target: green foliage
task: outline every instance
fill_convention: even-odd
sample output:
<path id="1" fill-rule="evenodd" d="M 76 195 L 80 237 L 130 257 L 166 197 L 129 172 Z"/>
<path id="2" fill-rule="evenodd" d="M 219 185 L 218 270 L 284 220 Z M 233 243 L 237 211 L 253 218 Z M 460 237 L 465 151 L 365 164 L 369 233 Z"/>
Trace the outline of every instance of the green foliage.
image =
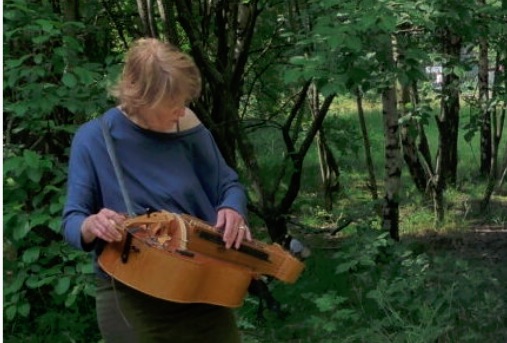
<path id="1" fill-rule="evenodd" d="M 63 165 L 50 155 L 41 155 L 25 148 L 16 155 L 10 153 L 6 158 L 4 164 L 4 300 L 3 304 L 5 316 L 4 331 L 6 337 L 14 340 L 12 335 L 15 331 L 18 338 L 24 336 L 23 341 L 34 333 L 35 342 L 37 336 L 52 338 L 57 341 L 62 341 L 62 335 L 85 337 L 84 332 L 94 322 L 81 323 L 84 319 L 80 313 L 85 308 L 90 308 L 89 302 L 93 293 L 93 272 L 90 259 L 81 253 L 63 243 L 60 236 L 60 220 L 64 199 L 63 186 L 65 175 Z M 22 325 L 26 321 L 34 323 L 38 330 Z"/>
<path id="2" fill-rule="evenodd" d="M 307 262 L 307 269 L 302 279 L 294 286 L 274 286 L 274 293 L 290 312 L 289 317 L 284 320 L 273 318 L 268 314 L 269 321 L 263 324 L 256 323 L 252 318 L 254 314 L 253 307 L 249 302 L 241 311 L 241 321 L 247 337 L 246 342 L 284 341 L 305 342 L 422 342 L 503 342 L 507 336 L 506 327 L 507 310 L 505 306 L 507 298 L 502 285 L 494 274 L 480 266 L 457 258 L 447 253 L 432 255 L 417 253 L 408 245 L 391 241 L 385 233 L 364 227 L 345 239 L 338 252 L 330 255 L 320 251 Z"/>
<path id="3" fill-rule="evenodd" d="M 115 71 L 114 58 L 104 58 L 105 64 L 92 63 L 87 60 L 83 44 L 79 39 L 79 35 L 86 35 L 87 28 L 82 23 L 65 21 L 51 10 L 50 4 L 32 6 L 31 1 L 21 0 L 14 0 L 7 3 L 4 9 L 4 111 L 7 122 L 6 140 L 8 145 L 20 142 L 25 146 L 40 149 L 45 144 L 44 150 L 62 153 L 54 150 L 60 146 L 66 146 L 70 135 L 75 128 L 75 123 L 80 123 L 90 116 L 100 113 L 109 103 L 103 89 L 109 80 L 105 75 Z"/>
<path id="4" fill-rule="evenodd" d="M 428 51 L 423 48 L 415 38 L 411 43 L 408 34 L 404 34 L 405 30 L 416 29 L 421 30 L 427 23 L 421 19 L 422 8 L 412 2 L 394 4 L 388 1 L 365 1 L 357 2 L 330 1 L 320 2 L 314 1 L 305 14 L 311 22 L 305 30 L 287 31 L 284 36 L 297 42 L 294 52 L 289 61 L 292 67 L 285 70 L 284 79 L 287 83 L 311 79 L 315 81 L 323 95 L 353 91 L 359 88 L 365 91 L 382 88 L 386 82 L 392 82 L 395 77 L 404 84 L 426 79 L 423 67 L 429 63 Z M 403 50 L 398 52 L 404 58 L 399 58 L 398 66 L 392 70 L 386 58 L 392 58 L 390 50 L 382 41 L 388 36 L 397 37 L 397 46 Z"/>
<path id="5" fill-rule="evenodd" d="M 66 165 L 69 144 L 77 125 L 105 110 L 110 104 L 104 88 L 117 70 L 116 57 L 102 56 L 103 64 L 90 63 L 83 40 L 93 29 L 80 22 L 65 21 L 46 1 L 12 0 L 4 5 L 4 162 L 3 166 L 4 206 L 3 210 L 4 248 L 4 338 L 6 342 L 78 341 L 97 336 L 93 310 L 93 271 L 90 257 L 64 244 L 60 232 L 61 218 L 65 196 Z"/>

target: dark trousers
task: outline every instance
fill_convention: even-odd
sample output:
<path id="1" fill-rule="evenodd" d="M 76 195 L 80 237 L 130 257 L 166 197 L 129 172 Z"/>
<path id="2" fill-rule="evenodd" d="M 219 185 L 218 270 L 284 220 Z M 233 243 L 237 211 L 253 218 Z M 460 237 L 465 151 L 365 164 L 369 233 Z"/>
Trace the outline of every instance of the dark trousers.
<path id="1" fill-rule="evenodd" d="M 215 343 L 240 343 L 241 341 L 234 314 L 231 309 L 214 305 L 202 304 L 183 304 L 165 301 L 144 294 L 124 285 L 117 281 L 98 279 L 97 284 L 96 301 L 97 317 L 100 330 L 103 337 L 107 343 L 119 342 L 124 343 L 155 343 L 159 342 L 182 343 L 199 343 L 204 342 Z"/>

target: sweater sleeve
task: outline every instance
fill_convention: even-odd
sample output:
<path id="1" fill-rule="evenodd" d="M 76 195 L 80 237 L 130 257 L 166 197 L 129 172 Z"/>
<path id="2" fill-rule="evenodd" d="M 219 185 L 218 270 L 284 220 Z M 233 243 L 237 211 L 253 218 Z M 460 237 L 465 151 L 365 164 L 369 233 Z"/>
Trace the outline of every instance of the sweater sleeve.
<path id="1" fill-rule="evenodd" d="M 82 250 L 89 251 L 93 249 L 93 244 L 84 244 L 81 237 L 81 227 L 84 220 L 90 215 L 97 211 L 97 185 L 93 163 L 86 143 L 87 137 L 83 130 L 79 130 L 76 134 L 71 145 L 71 149 L 68 172 L 67 197 L 63 215 L 63 232 L 65 240 L 70 244 L 75 247 Z"/>
<path id="2" fill-rule="evenodd" d="M 246 221 L 247 216 L 247 202 L 245 190 L 243 186 L 239 181 L 238 174 L 229 166 L 227 164 L 217 146 L 210 132 L 209 134 L 211 139 L 218 170 L 218 203 L 217 210 L 224 208 L 231 208 L 241 214 Z"/>
<path id="3" fill-rule="evenodd" d="M 224 163 L 225 164 L 221 167 L 222 181 L 220 185 L 220 200 L 218 205 L 217 210 L 223 208 L 232 208 L 243 216 L 246 221 L 247 215 L 247 203 L 246 198 L 245 191 L 242 185 L 238 182 L 238 177 L 235 171 L 228 166 Z"/>

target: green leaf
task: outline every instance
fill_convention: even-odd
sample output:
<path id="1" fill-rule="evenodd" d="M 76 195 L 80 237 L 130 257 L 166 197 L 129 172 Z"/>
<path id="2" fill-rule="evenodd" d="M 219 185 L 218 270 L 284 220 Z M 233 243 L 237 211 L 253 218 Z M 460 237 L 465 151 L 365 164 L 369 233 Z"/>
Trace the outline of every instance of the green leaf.
<path id="1" fill-rule="evenodd" d="M 63 75 L 62 80 L 63 84 L 68 87 L 71 88 L 75 87 L 77 83 L 77 78 L 72 74 L 68 72 Z"/>
<path id="2" fill-rule="evenodd" d="M 22 272 L 21 272 L 19 273 L 18 273 L 15 279 L 4 291 L 6 294 L 10 294 L 18 292 L 22 287 L 27 277 L 26 273 Z"/>
<path id="3" fill-rule="evenodd" d="M 21 222 L 18 228 L 14 229 L 13 234 L 13 239 L 17 241 L 18 241 L 24 238 L 30 232 L 31 228 L 31 227 L 27 219 L 26 218 L 22 218 Z"/>
<path id="4" fill-rule="evenodd" d="M 344 42 L 346 47 L 353 51 L 360 51 L 362 47 L 362 43 L 360 39 L 358 37 L 351 35 L 352 36 L 348 36 L 346 40 Z"/>
<path id="5" fill-rule="evenodd" d="M 40 279 L 38 283 L 38 287 L 52 283 L 56 276 L 52 275 L 54 276 L 50 276 Z"/>
<path id="6" fill-rule="evenodd" d="M 40 286 L 40 281 L 38 277 L 39 276 L 31 275 L 26 281 L 26 285 L 27 287 L 32 289 L 37 288 Z"/>
<path id="7" fill-rule="evenodd" d="M 17 308 L 17 312 L 22 316 L 27 318 L 30 312 L 30 304 L 28 303 L 24 303 Z"/>
<path id="8" fill-rule="evenodd" d="M 16 306 L 17 305 L 11 305 L 5 310 L 5 314 L 8 321 L 13 320 L 15 316 L 17 311 Z"/>
<path id="9" fill-rule="evenodd" d="M 39 24 L 43 31 L 48 32 L 52 32 L 54 28 L 54 24 L 51 21 L 43 19 L 39 19 L 35 21 L 38 25 Z"/>
<path id="10" fill-rule="evenodd" d="M 86 85 L 91 85 L 94 81 L 94 73 L 87 69 L 79 67 L 75 67 L 74 71 L 81 81 L 83 83 Z"/>
<path id="11" fill-rule="evenodd" d="M 54 291 L 55 289 L 56 294 L 61 295 L 67 292 L 70 286 L 70 277 L 63 277 L 59 279 L 57 285 L 56 284 Z"/>
<path id="12" fill-rule="evenodd" d="M 39 35 L 41 36 L 36 36 L 32 38 L 32 42 L 37 45 L 42 44 L 50 40 L 51 38 L 51 36 L 49 35 Z"/>
<path id="13" fill-rule="evenodd" d="M 49 207 L 49 211 L 51 214 L 60 213 L 62 211 L 62 207 L 60 203 L 56 202 L 52 202 Z"/>
<path id="14" fill-rule="evenodd" d="M 332 293 L 328 293 L 315 300 L 315 302 L 317 306 L 321 312 L 326 312 L 334 310 L 337 306 L 345 302 L 346 302 L 347 298 L 339 296 L 337 296 L 333 291 Z"/>
<path id="15" fill-rule="evenodd" d="M 33 151 L 27 149 L 23 151 L 23 156 L 26 164 L 30 166 L 36 165 L 40 159 L 38 154 Z"/>
<path id="16" fill-rule="evenodd" d="M 344 273 L 349 271 L 357 265 L 358 261 L 352 260 L 354 261 L 348 261 L 340 264 L 336 267 L 335 272 L 338 274 Z"/>
<path id="17" fill-rule="evenodd" d="M 54 217 L 56 218 L 52 218 L 49 222 L 48 225 L 51 230 L 56 233 L 60 233 L 61 231 L 61 227 L 62 223 L 60 218 L 58 217 Z"/>
<path id="18" fill-rule="evenodd" d="M 38 54 L 33 58 L 35 59 L 33 59 L 36 64 L 39 64 L 43 62 L 44 56 L 42 54 Z"/>
<path id="19" fill-rule="evenodd" d="M 77 265 L 76 268 L 79 273 L 86 274 L 92 274 L 94 273 L 93 264 L 91 263 L 81 263 Z"/>
<path id="20" fill-rule="evenodd" d="M 28 55 L 26 55 L 18 59 L 7 59 L 5 62 L 6 67 L 9 68 L 17 68 L 21 66 L 24 62 L 26 60 L 31 56 Z"/>
<path id="21" fill-rule="evenodd" d="M 29 264 L 32 263 L 38 259 L 40 255 L 40 247 L 31 247 L 24 252 L 22 259 L 24 262 Z"/>
<path id="22" fill-rule="evenodd" d="M 284 80 L 284 81 L 286 84 L 290 84 L 297 81 L 301 78 L 301 71 L 294 69 L 289 69 L 291 70 L 286 70 L 283 76 Z"/>
<path id="23" fill-rule="evenodd" d="M 46 213 L 41 213 L 41 211 L 39 211 L 37 212 L 32 214 L 31 216 L 30 225 L 33 227 L 35 227 L 39 225 L 46 225 L 49 220 L 53 218 L 48 214 Z"/>
<path id="24" fill-rule="evenodd" d="M 18 102 L 11 105 L 6 109 L 10 111 L 10 112 L 14 112 L 17 116 L 23 116 L 28 112 L 29 108 L 29 104 L 25 102 Z"/>
<path id="25" fill-rule="evenodd" d="M 289 59 L 289 61 L 290 63 L 296 65 L 304 65 L 309 61 L 303 56 L 294 56 Z"/>
<path id="26" fill-rule="evenodd" d="M 43 172 L 42 171 L 42 170 L 34 168 L 31 168 L 26 171 L 26 172 L 29 179 L 35 183 L 39 183 L 42 177 Z"/>
<path id="27" fill-rule="evenodd" d="M 77 296 L 75 293 L 76 292 L 71 292 L 68 296 L 65 301 L 65 305 L 66 307 L 70 307 L 75 303 Z"/>

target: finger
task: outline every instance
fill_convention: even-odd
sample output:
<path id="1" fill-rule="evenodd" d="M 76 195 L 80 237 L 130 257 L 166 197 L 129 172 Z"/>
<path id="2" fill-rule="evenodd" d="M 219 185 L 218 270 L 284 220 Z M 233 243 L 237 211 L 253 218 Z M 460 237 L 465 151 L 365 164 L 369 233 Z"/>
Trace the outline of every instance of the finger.
<path id="1" fill-rule="evenodd" d="M 234 239 L 236 236 L 236 230 L 229 224 L 227 224 L 223 235 L 223 240 L 225 243 L 226 248 L 229 249 L 232 245 L 234 243 Z"/>
<path id="2" fill-rule="evenodd" d="M 111 219 L 109 219 L 110 226 L 109 224 L 108 229 L 108 231 L 113 238 L 113 239 L 117 241 L 121 241 L 122 237 L 122 236 L 121 232 L 123 231 L 121 227 L 115 220 Z"/>
<path id="3" fill-rule="evenodd" d="M 238 249 L 240 248 L 242 241 L 244 238 L 246 233 L 246 229 L 244 226 L 240 226 L 238 229 L 237 234 L 235 241 L 235 248 Z"/>
<path id="4" fill-rule="evenodd" d="M 97 213 L 98 219 L 99 217 L 102 222 L 106 219 L 110 219 L 115 221 L 115 223 L 120 224 L 127 218 L 125 215 L 121 214 L 109 209 L 105 208 L 103 208 Z"/>
<path id="5" fill-rule="evenodd" d="M 238 232 L 237 234 L 235 248 L 238 250 L 243 240 L 246 239 L 247 241 L 251 241 L 251 234 L 249 228 L 244 224 L 243 224 L 238 227 Z"/>
<path id="6" fill-rule="evenodd" d="M 110 243 L 116 240 L 115 237 L 111 234 L 106 226 L 101 225 L 96 227 L 96 233 L 98 237 L 109 243 Z"/>
<path id="7" fill-rule="evenodd" d="M 247 226 L 246 234 L 246 238 L 248 241 L 252 241 L 252 235 L 250 230 Z"/>
<path id="8" fill-rule="evenodd" d="M 118 213 L 110 209 L 106 208 L 102 208 L 99 212 L 98 215 L 104 216 L 110 218 L 115 216 L 119 214 Z"/>
<path id="9" fill-rule="evenodd" d="M 101 216 L 97 218 L 96 227 L 98 236 L 107 242 L 120 241 L 122 237 L 121 233 L 118 230 L 116 222 L 112 219 L 108 219 Z"/>
<path id="10" fill-rule="evenodd" d="M 120 241 L 122 237 L 121 232 L 122 230 L 121 225 L 126 218 L 122 215 L 116 212 L 106 208 L 103 208 L 98 214 L 97 218 L 100 222 L 101 227 L 101 231 L 104 236 L 109 241 Z"/>
<path id="11" fill-rule="evenodd" d="M 224 226 L 226 222 L 225 217 L 225 212 L 223 211 L 218 211 L 217 216 L 217 221 L 215 227 L 215 228 L 219 230 L 223 230 Z"/>
<path id="12" fill-rule="evenodd" d="M 227 220 L 226 223 L 226 231 L 227 235 L 224 234 L 224 239 L 226 242 L 226 248 L 231 248 L 234 243 L 235 243 L 240 231 L 239 229 L 240 225 L 236 220 Z"/>

